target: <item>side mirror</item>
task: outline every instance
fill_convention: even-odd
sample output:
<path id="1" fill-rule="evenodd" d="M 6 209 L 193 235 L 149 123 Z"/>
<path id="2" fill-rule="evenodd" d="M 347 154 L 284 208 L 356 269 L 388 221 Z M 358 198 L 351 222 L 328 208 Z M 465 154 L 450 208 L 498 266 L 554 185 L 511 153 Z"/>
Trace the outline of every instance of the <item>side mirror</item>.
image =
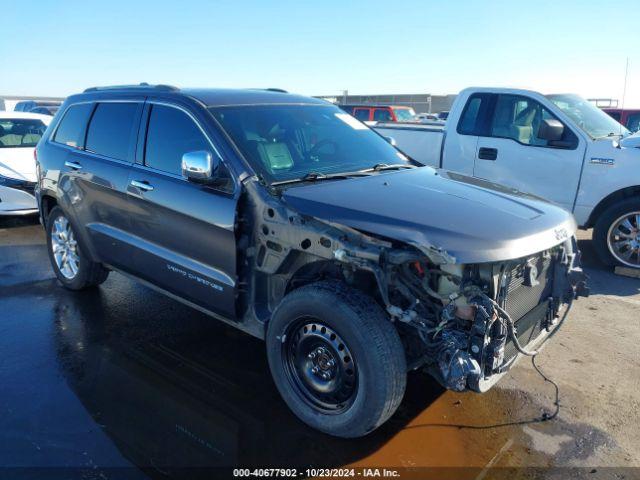
<path id="1" fill-rule="evenodd" d="M 394 138 L 390 136 L 385 136 L 384 139 L 391 145 L 395 147 L 396 145 L 397 147 L 397 143 L 395 139 L 396 138 Z"/>
<path id="2" fill-rule="evenodd" d="M 564 132 L 564 125 L 559 121 L 555 119 L 543 119 L 539 127 L 537 135 L 538 138 L 550 142 L 555 142 L 561 140 Z"/>
<path id="3" fill-rule="evenodd" d="M 182 175 L 190 181 L 198 183 L 208 183 L 215 179 L 219 166 L 220 161 L 217 156 L 215 157 L 208 151 L 194 151 L 183 154 L 182 159 Z"/>

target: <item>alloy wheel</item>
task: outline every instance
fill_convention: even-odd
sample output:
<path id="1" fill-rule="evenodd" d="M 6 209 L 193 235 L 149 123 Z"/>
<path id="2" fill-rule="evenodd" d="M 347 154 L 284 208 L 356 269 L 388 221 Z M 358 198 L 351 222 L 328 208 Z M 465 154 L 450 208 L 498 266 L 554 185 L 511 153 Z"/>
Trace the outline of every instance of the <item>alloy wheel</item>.
<path id="1" fill-rule="evenodd" d="M 80 261 L 77 242 L 70 224 L 67 218 L 63 216 L 60 216 L 55 219 L 51 233 L 51 246 L 54 259 L 59 270 L 66 279 L 71 280 L 77 275 L 79 269 Z"/>
<path id="2" fill-rule="evenodd" d="M 614 258 L 623 264 L 635 268 L 640 268 L 640 211 L 636 211 L 627 213 L 620 217 L 612 223 L 607 236 L 607 244 L 610 251 Z"/>

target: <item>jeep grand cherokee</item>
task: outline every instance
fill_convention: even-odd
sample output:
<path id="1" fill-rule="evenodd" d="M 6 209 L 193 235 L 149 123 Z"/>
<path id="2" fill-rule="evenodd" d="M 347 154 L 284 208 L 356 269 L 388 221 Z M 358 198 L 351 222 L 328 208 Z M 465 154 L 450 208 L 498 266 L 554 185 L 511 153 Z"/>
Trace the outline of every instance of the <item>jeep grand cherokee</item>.
<path id="1" fill-rule="evenodd" d="M 513 363 L 520 353 L 527 353 L 556 326 L 562 306 L 585 291 L 574 234 L 575 222 L 569 213 L 542 200 L 478 180 L 416 164 L 365 125 L 328 102 L 273 90 L 195 90 L 142 84 L 138 86 L 92 88 L 67 99 L 37 148 L 38 181 L 36 191 L 53 270 L 62 285 L 74 291 L 99 285 L 112 269 L 136 278 L 151 287 L 266 341 L 268 361 L 277 387 L 292 411 L 307 424 L 335 436 L 359 437 L 375 429 L 393 414 L 403 398 L 407 370 L 423 368 L 449 389 L 486 391 Z"/>

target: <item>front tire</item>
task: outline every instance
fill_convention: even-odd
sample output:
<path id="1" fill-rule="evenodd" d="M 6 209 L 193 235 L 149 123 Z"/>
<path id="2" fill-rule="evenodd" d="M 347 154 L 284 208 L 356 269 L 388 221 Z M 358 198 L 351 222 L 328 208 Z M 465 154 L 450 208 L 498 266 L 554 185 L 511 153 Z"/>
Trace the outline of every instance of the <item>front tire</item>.
<path id="1" fill-rule="evenodd" d="M 395 412 L 403 397 L 406 383 L 406 363 L 403 346 L 395 328 L 378 304 L 370 297 L 339 282 L 318 282 L 294 290 L 285 297 L 274 313 L 267 331 L 267 351 L 270 368 L 278 390 L 292 411 L 304 422 L 316 429 L 335 436 L 349 438 L 362 436 L 376 429 Z"/>
<path id="2" fill-rule="evenodd" d="M 80 290 L 99 285 L 105 281 L 109 273 L 101 264 L 90 260 L 83 248 L 70 221 L 62 209 L 56 205 L 50 212 L 47 219 L 46 233 L 48 254 L 55 274 L 62 285 L 71 290 Z"/>
<path id="3" fill-rule="evenodd" d="M 634 268 L 640 268 L 640 199 L 630 198 L 608 207 L 599 217 L 594 227 L 593 242 L 597 253 L 602 262 L 608 265 L 617 265 Z"/>

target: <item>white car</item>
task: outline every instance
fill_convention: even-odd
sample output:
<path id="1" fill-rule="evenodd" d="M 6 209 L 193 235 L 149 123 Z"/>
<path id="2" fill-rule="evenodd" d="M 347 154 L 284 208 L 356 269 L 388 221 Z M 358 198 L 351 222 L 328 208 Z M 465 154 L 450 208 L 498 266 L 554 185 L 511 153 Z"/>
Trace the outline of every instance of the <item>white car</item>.
<path id="1" fill-rule="evenodd" d="M 33 194 L 36 178 L 36 171 L 34 155 L 34 149 L 53 117 L 46 115 L 13 111 L 11 112 L 0 112 L 0 215 L 25 215 L 38 213 L 36 200 Z"/>

